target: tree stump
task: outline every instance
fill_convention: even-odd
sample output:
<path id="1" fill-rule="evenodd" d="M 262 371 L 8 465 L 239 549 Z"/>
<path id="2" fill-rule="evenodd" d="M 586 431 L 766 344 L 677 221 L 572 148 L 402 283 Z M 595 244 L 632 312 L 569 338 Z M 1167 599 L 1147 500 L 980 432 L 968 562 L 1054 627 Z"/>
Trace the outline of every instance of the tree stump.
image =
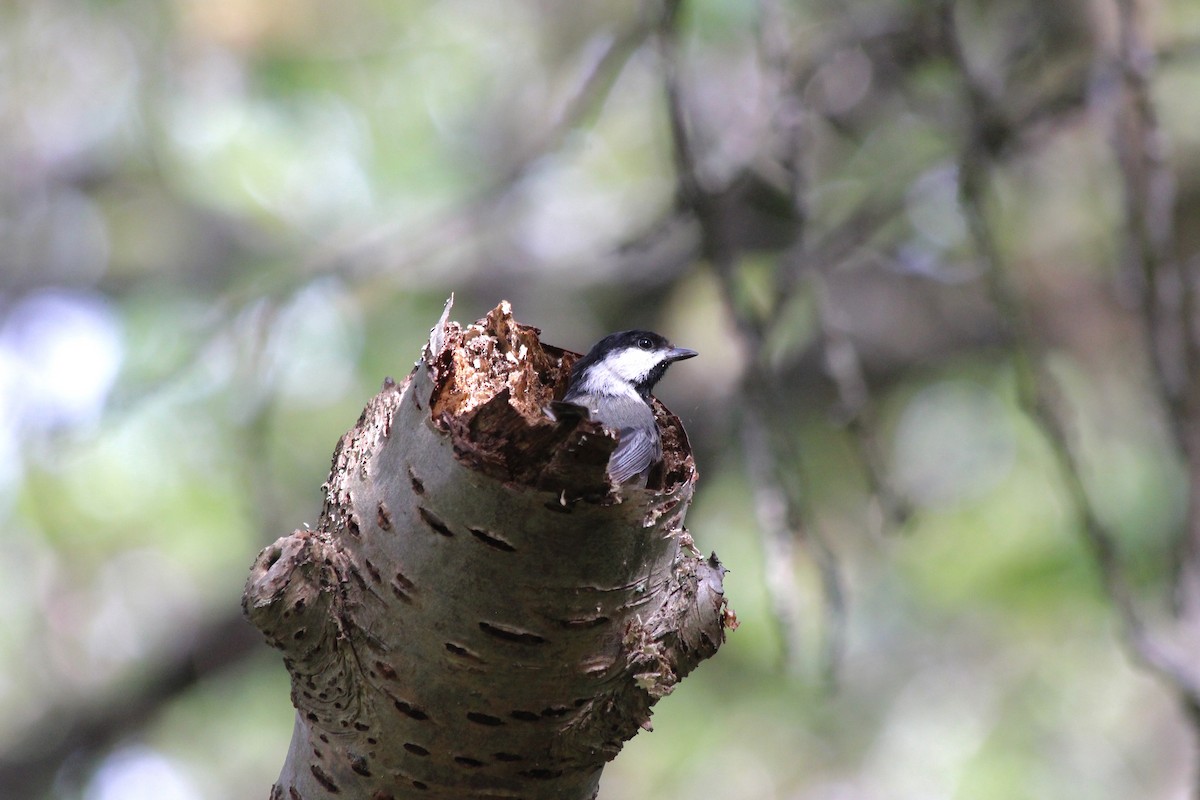
<path id="1" fill-rule="evenodd" d="M 720 645 L 733 618 L 722 593 L 722 568 L 714 555 L 703 559 L 682 524 L 698 478 L 689 444 L 679 420 L 655 400 L 665 456 L 644 489 L 613 487 L 605 468 L 616 439 L 585 418 L 553 420 L 543 409 L 563 392 L 575 354 L 540 343 L 537 329 L 516 323 L 505 301 L 483 319 L 464 328 L 448 320 L 449 303 L 412 373 L 399 386 L 389 379 L 336 449 L 318 527 L 298 530 L 264 549 L 252 567 L 242 602 L 246 615 L 284 655 L 297 714 L 292 744 L 270 798 L 312 800 L 316 798 L 530 800 L 595 798 L 602 768 L 640 728 L 648 728 L 651 706 Z"/>

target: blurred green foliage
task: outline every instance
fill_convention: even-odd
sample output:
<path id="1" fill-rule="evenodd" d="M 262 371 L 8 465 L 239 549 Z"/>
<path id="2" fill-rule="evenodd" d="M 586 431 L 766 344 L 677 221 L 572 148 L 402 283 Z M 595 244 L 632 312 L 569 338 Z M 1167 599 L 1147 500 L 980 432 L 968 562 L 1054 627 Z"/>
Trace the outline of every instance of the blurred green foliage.
<path id="1" fill-rule="evenodd" d="M 551 343 L 581 351 L 607 330 L 648 325 L 703 353 L 663 384 L 661 397 L 687 423 L 703 477 L 688 524 L 701 549 L 719 552 L 741 626 L 717 655 L 656 708 L 654 733 L 638 735 L 605 773 L 602 798 L 968 799 L 1182 797 L 1194 776 L 1194 744 L 1170 690 L 1131 666 L 1054 457 L 1018 402 L 1010 355 L 960 214 L 956 174 L 964 117 L 960 72 L 919 35 L 934 4 L 883 0 L 845 4 L 692 2 L 684 5 L 684 77 L 705 176 L 718 184 L 761 167 L 781 116 L 800 119 L 807 235 L 816 241 L 855 240 L 807 266 L 815 282 L 777 308 L 781 247 L 746 245 L 734 300 L 760 317 L 778 316 L 765 358 L 783 383 L 770 423 L 808 532 L 790 570 L 802 594 L 802 653 L 785 666 L 738 430 L 743 352 L 716 278 L 688 241 L 696 231 L 675 215 L 676 181 L 650 3 L 170 0 L 19 0 L 0 6 L 0 472 L 5 557 L 0 568 L 0 751 L 17 760 L 62 741 L 64 721 L 139 687 L 148 671 L 208 622 L 236 614 L 247 566 L 263 545 L 316 518 L 332 448 L 385 377 L 406 375 L 449 293 L 456 293 L 455 318 L 470 322 L 504 298 Z M 1061 9 L 1032 3 L 958 3 L 964 48 L 981 75 L 1010 93 L 1014 113 L 1067 85 L 1068 110 L 1029 123 L 1008 143 L 989 215 L 1079 441 L 1086 485 L 1144 601 L 1161 603 L 1187 501 L 1187 479 L 1170 449 L 1135 310 L 1120 274 L 1122 190 L 1108 132 L 1104 81 L 1077 65 L 1101 66 L 1116 14 L 1106 3 L 1074 0 Z M 134 727 L 50 767 L 52 798 L 264 799 L 292 735 L 286 671 L 264 645 L 203 677 Z M 1193 249 L 1200 170 L 1196 5 L 1185 0 L 1146 3 L 1162 58 L 1153 87 L 1178 185 L 1180 241 Z M 823 364 L 824 336 L 834 329 L 853 342 L 870 382 L 886 476 L 913 511 L 903 520 L 883 515 Z M 812 556 L 812 536 L 829 543 L 847 585 L 846 647 L 834 691 L 820 681 L 819 653 L 833 626 Z M 776 105 L 781 77 L 761 51 L 772 34 L 782 36 L 800 109 Z M 844 224 L 871 203 L 886 211 L 880 225 Z"/>

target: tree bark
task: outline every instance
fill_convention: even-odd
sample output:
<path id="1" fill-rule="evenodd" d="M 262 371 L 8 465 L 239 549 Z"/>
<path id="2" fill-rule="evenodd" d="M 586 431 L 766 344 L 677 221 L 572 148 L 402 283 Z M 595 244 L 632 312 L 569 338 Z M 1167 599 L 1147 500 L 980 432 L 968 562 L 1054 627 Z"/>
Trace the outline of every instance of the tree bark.
<path id="1" fill-rule="evenodd" d="M 645 489 L 616 488 L 604 472 L 616 440 L 588 419 L 551 420 L 542 409 L 562 393 L 575 354 L 540 344 L 537 329 L 515 323 L 505 302 L 485 318 L 465 328 L 448 321 L 449 303 L 415 369 L 400 386 L 389 379 L 336 449 L 317 529 L 298 530 L 263 550 L 252 568 L 243 599 L 245 614 L 284 655 L 297 713 L 293 741 L 271 799 L 325 798 L 595 798 L 602 768 L 640 728 L 648 728 L 652 705 L 721 644 L 733 617 L 724 600 L 720 562 L 700 556 L 682 523 L 698 477 L 680 421 L 655 401 L 666 453 Z"/>

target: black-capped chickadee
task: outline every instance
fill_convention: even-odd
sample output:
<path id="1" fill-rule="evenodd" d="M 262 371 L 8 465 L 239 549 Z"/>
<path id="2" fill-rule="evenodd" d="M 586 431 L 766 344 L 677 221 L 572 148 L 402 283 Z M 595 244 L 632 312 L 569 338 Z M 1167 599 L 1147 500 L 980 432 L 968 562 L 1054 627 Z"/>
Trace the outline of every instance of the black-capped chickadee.
<path id="1" fill-rule="evenodd" d="M 631 330 L 612 334 L 600 340 L 572 369 L 567 391 L 562 402 L 586 408 L 590 417 L 617 434 L 618 443 L 609 460 L 608 474 L 615 483 L 624 484 L 638 477 L 644 484 L 647 471 L 662 458 L 661 436 L 650 403 L 651 391 L 671 363 L 698 355 L 697 351 L 675 347 L 659 334 L 642 330 Z"/>

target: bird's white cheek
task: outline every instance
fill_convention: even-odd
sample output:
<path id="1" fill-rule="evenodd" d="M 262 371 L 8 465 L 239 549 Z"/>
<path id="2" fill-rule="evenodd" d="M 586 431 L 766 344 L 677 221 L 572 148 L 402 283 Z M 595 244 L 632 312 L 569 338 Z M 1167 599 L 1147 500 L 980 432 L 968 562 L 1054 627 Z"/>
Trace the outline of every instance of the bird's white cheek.
<path id="1" fill-rule="evenodd" d="M 622 377 L 608 364 L 604 363 L 597 365 L 591 369 L 583 381 L 582 388 L 586 394 L 601 396 L 627 396 L 640 399 L 630 382 Z"/>
<path id="2" fill-rule="evenodd" d="M 661 354 L 655 351 L 646 351 L 638 349 L 628 349 L 609 357 L 606 361 L 610 369 L 622 379 L 629 382 L 635 382 L 643 378 L 661 361 Z"/>

